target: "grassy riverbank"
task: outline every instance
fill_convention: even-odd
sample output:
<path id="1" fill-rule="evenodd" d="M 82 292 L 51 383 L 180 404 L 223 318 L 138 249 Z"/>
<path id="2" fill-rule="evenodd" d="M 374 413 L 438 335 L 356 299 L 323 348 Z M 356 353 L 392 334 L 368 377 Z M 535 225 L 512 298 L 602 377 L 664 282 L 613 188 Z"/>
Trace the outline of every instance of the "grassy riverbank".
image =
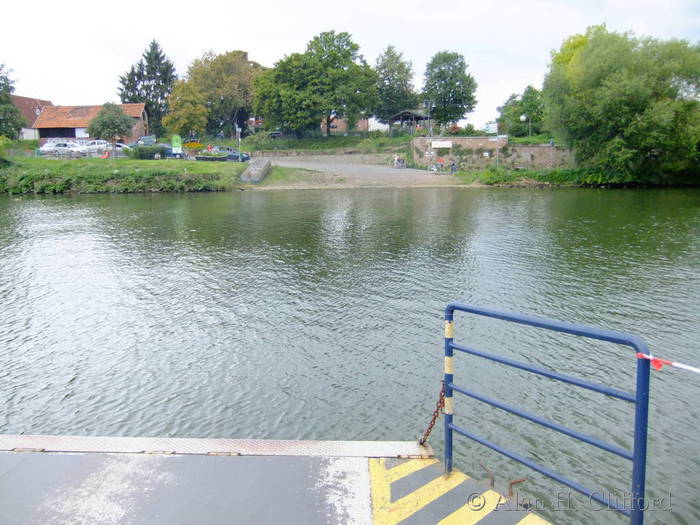
<path id="1" fill-rule="evenodd" d="M 248 164 L 221 162 L 203 162 L 168 160 L 155 161 L 147 160 L 117 159 L 113 161 L 98 159 L 59 160 L 26 158 L 15 158 L 9 166 L 0 166 L 0 194 L 103 193 L 131 193 L 225 191 L 241 187 L 240 174 Z M 332 172 L 319 171 L 311 164 L 307 168 L 274 166 L 270 174 L 261 185 L 260 189 L 359 187 L 392 187 L 446 185 L 521 187 L 600 187 L 603 183 L 598 181 L 596 173 L 578 169 L 536 170 L 520 170 L 490 169 L 456 173 L 453 177 L 446 173 L 437 174 L 423 170 L 390 170 L 385 166 L 357 165 L 341 165 Z M 669 180 L 654 186 L 693 185 L 691 180 Z"/>
<path id="2" fill-rule="evenodd" d="M 550 186 L 580 186 L 591 185 L 585 181 L 590 177 L 586 172 L 576 169 L 534 170 L 485 169 L 465 172 L 459 172 L 455 174 L 462 184 L 478 184 L 492 186 L 531 186 L 535 185 Z"/>
<path id="3" fill-rule="evenodd" d="M 517 170 L 497 169 L 496 168 L 459 173 L 455 175 L 465 184 L 480 184 L 494 186 L 548 186 L 571 187 L 610 187 L 614 188 L 633 187 L 688 187 L 700 185 L 700 179 L 694 176 L 672 175 L 667 175 L 648 180 L 642 178 L 636 181 L 627 181 L 623 180 L 611 182 L 605 174 L 598 171 L 581 168 L 542 170 Z"/>
<path id="4" fill-rule="evenodd" d="M 235 188 L 240 184 L 240 175 L 247 165 L 243 163 L 215 162 L 200 162 L 176 160 L 163 160 L 159 161 L 123 159 L 107 160 L 95 159 L 60 160 L 25 158 L 17 158 L 8 166 L 0 168 L 0 193 L 22 194 L 31 193 L 128 193 L 161 192 L 220 191 Z"/>

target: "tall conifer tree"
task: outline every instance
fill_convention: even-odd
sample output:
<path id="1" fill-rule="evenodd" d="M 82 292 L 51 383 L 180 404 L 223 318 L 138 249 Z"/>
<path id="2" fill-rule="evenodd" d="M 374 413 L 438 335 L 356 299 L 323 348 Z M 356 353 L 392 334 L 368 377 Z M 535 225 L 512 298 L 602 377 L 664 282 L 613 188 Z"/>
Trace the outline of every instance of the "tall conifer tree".
<path id="1" fill-rule="evenodd" d="M 164 54 L 156 40 L 153 40 L 144 52 L 140 61 L 132 66 L 124 75 L 120 76 L 118 93 L 122 103 L 145 102 L 151 130 L 155 134 L 163 133 L 162 120 L 168 109 L 167 100 L 174 86 L 177 76 L 173 63 Z"/>

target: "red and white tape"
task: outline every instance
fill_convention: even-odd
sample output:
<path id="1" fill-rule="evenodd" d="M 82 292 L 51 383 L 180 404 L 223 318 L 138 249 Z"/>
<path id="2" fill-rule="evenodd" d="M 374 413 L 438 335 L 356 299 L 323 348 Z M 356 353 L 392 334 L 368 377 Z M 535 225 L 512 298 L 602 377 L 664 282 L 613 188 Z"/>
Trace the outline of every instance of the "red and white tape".
<path id="1" fill-rule="evenodd" d="M 657 370 L 661 370 L 664 365 L 667 365 L 700 374 L 700 368 L 694 367 L 681 363 L 659 358 L 654 357 L 653 355 L 649 355 L 641 353 L 637 353 L 636 356 L 637 358 L 646 359 L 651 361 L 651 365 Z"/>

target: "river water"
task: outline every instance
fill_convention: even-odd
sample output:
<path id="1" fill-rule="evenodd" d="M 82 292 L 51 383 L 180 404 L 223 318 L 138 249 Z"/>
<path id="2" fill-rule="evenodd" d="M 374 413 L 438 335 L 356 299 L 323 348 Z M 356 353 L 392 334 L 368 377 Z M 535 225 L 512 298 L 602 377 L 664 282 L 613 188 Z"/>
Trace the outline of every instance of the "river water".
<path id="1" fill-rule="evenodd" d="M 629 332 L 643 337 L 656 355 L 700 366 L 700 192 L 696 190 L 379 189 L 282 191 L 211 194 L 0 198 L 0 433 L 301 439 L 412 440 L 422 432 L 434 407 L 442 371 L 442 310 L 454 300 Z M 647 497 L 663 498 L 647 516 L 647 523 L 699 523 L 700 470 L 700 377 L 672 368 L 652 373 Z M 627 448 L 632 446 L 632 405 L 463 354 L 456 358 L 455 382 Z M 634 355 L 625 348 L 458 314 L 456 341 L 634 392 Z M 456 423 L 621 500 L 629 484 L 631 463 L 463 396 L 456 398 Z M 625 523 L 623 519 L 576 495 L 571 502 L 561 486 L 467 439 L 456 437 L 456 467 L 482 478 L 481 462 L 495 472 L 500 482 L 527 474 L 519 494 L 539 507 L 547 518 L 566 523 Z M 440 426 L 431 440 L 438 452 L 443 449 Z"/>

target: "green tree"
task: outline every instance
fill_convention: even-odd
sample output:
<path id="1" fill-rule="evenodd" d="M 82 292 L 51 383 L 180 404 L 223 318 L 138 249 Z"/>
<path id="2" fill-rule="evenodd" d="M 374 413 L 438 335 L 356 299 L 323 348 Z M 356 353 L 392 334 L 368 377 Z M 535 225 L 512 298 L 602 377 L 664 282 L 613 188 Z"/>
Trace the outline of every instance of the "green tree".
<path id="1" fill-rule="evenodd" d="M 376 104 L 377 75 L 359 53 L 359 46 L 353 42 L 349 33 L 323 32 L 311 40 L 303 54 L 296 53 L 288 56 L 277 62 L 272 70 L 267 71 L 258 78 L 255 85 L 255 108 L 269 125 L 299 134 L 317 127 L 323 120 L 328 135 L 334 118 L 347 118 L 351 123 L 371 113 Z"/>
<path id="2" fill-rule="evenodd" d="M 375 72 L 366 62 L 363 56 L 359 54 L 359 46 L 353 42 L 350 33 L 330 31 L 319 34 L 308 43 L 306 52 L 312 71 L 312 85 L 319 94 L 321 102 L 321 113 L 326 125 L 326 134 L 330 136 L 330 127 L 334 118 L 346 118 L 351 122 L 356 122 L 359 118 L 370 115 L 377 101 L 377 77 Z"/>
<path id="3" fill-rule="evenodd" d="M 206 129 L 209 111 L 206 98 L 202 92 L 191 82 L 180 80 L 176 84 L 168 100 L 170 110 L 163 120 L 164 125 L 168 130 L 186 137 L 192 132 L 202 133 Z"/>
<path id="4" fill-rule="evenodd" d="M 256 78 L 255 83 L 254 107 L 256 112 L 265 119 L 266 127 L 294 133 L 300 136 L 305 132 L 317 129 L 322 117 L 321 110 L 322 102 L 320 93 L 314 90 L 311 78 L 312 69 L 307 56 L 299 53 L 294 53 L 277 62 L 274 68 L 266 71 Z"/>
<path id="5" fill-rule="evenodd" d="M 700 46 L 677 40 L 663 41 L 647 37 L 637 37 L 630 33 L 609 32 L 605 26 L 593 26 L 583 35 L 572 36 L 563 43 L 559 51 L 553 53 L 543 90 L 545 102 L 545 123 L 558 139 L 572 147 L 580 164 L 598 172 L 598 181 L 621 183 L 637 181 L 659 182 L 667 175 L 699 177 L 700 167 Z"/>
<path id="6" fill-rule="evenodd" d="M 114 142 L 116 139 L 126 137 L 131 134 L 134 123 L 134 119 L 125 114 L 119 105 L 112 103 L 105 103 L 97 116 L 90 121 L 88 128 L 88 133 L 90 137 L 105 139 Z"/>
<path id="7" fill-rule="evenodd" d="M 544 103 L 541 91 L 531 86 L 527 86 L 522 94 L 514 94 L 509 97 L 502 107 L 497 108 L 500 114 L 497 120 L 502 131 L 516 137 L 521 137 L 528 136 L 531 127 L 532 134 L 538 134 L 543 131 Z M 526 115 L 530 120 L 521 121 L 521 115 Z"/>
<path id="8" fill-rule="evenodd" d="M 253 81 L 263 70 L 262 66 L 248 59 L 248 54 L 243 51 L 232 51 L 218 55 L 210 51 L 206 51 L 200 59 L 196 59 L 190 66 L 188 70 L 187 80 L 200 92 L 205 96 L 207 106 L 209 110 L 206 130 L 211 133 L 223 132 L 227 135 L 232 135 L 237 125 L 242 129 L 246 128 L 253 102 Z"/>
<path id="9" fill-rule="evenodd" d="M 455 52 L 443 51 L 435 54 L 431 59 L 426 68 L 425 74 L 424 95 L 433 104 L 432 116 L 440 125 L 456 122 L 473 110 L 477 102 L 475 96 L 477 84 L 475 80 L 467 71 L 467 65 L 463 56 Z"/>
<path id="10" fill-rule="evenodd" d="M 124 75 L 120 76 L 118 92 L 122 103 L 136 103 L 141 102 L 145 103 L 151 129 L 154 134 L 162 134 L 162 120 L 168 109 L 167 100 L 177 79 L 176 71 L 173 64 L 162 51 L 157 41 L 153 40 L 144 52 L 140 61 L 132 66 Z"/>
<path id="11" fill-rule="evenodd" d="M 388 123 L 390 117 L 403 110 L 415 108 L 418 103 L 418 99 L 413 86 L 413 70 L 411 62 L 403 60 L 403 55 L 390 45 L 384 51 L 377 59 L 375 68 L 378 76 L 378 85 L 377 89 L 378 101 L 375 114 L 381 122 Z"/>
<path id="12" fill-rule="evenodd" d="M 10 96 L 14 91 L 14 82 L 9 76 L 10 71 L 6 69 L 4 64 L 0 64 L 0 136 L 4 136 L 10 139 L 16 139 L 21 128 L 26 125 L 24 119 L 19 111 L 13 104 Z"/>

